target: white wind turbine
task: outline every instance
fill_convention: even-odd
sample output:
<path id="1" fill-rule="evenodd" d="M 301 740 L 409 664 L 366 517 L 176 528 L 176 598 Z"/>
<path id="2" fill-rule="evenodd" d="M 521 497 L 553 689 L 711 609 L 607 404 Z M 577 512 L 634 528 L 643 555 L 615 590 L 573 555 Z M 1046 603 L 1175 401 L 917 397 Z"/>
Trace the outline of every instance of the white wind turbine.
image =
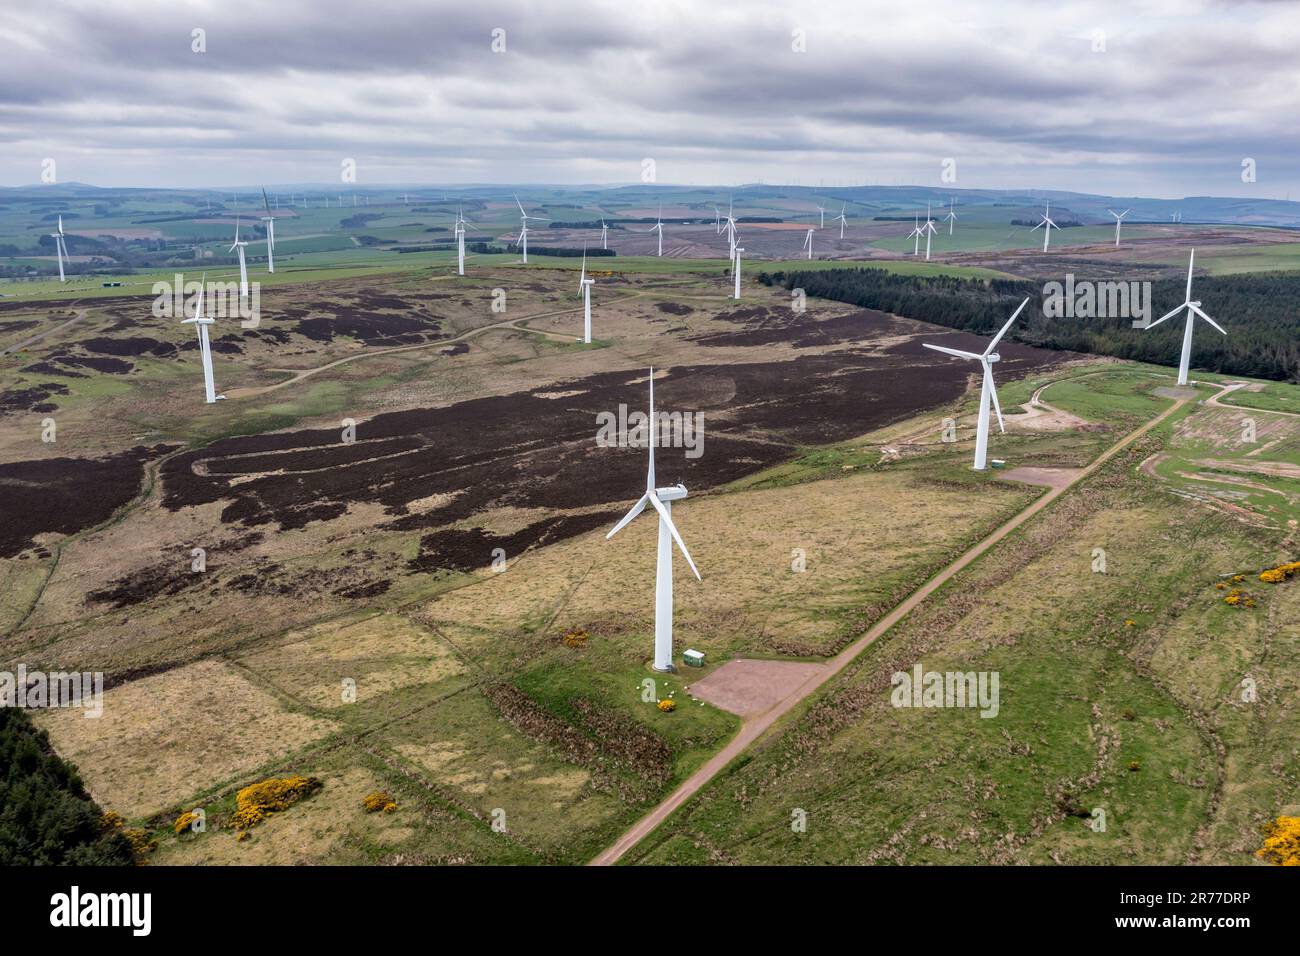
<path id="1" fill-rule="evenodd" d="M 731 197 L 729 197 L 729 203 L 728 216 L 723 220 L 722 227 L 728 233 L 729 249 L 729 258 L 734 260 L 736 256 L 737 235 L 736 224 L 733 214 L 733 202 Z"/>
<path id="2" fill-rule="evenodd" d="M 671 518 L 670 502 L 687 498 L 687 489 L 681 484 L 663 488 L 655 488 L 654 450 L 659 430 L 653 408 L 653 367 L 650 371 L 650 404 L 647 441 L 649 460 L 645 493 L 630 510 L 607 535 L 607 541 L 640 514 L 649 503 L 658 513 L 659 519 L 655 603 L 654 670 L 673 673 L 672 628 L 673 605 L 672 584 L 672 548 L 675 541 L 698 580 L 702 580 Z"/>
<path id="3" fill-rule="evenodd" d="M 1115 246 L 1118 247 L 1120 243 L 1120 236 L 1122 220 L 1128 213 L 1131 209 L 1127 209 L 1122 213 L 1116 213 L 1112 210 L 1108 209 L 1108 213 L 1114 217 L 1116 221 L 1115 240 Z"/>
<path id="4" fill-rule="evenodd" d="M 61 283 L 66 282 L 64 263 L 67 253 L 61 215 L 58 216 L 57 231 L 50 236 L 55 240 L 56 246 L 56 255 L 58 263 L 59 274 Z"/>
<path id="5" fill-rule="evenodd" d="M 516 194 L 515 199 L 521 215 L 521 228 L 518 241 L 522 250 L 522 262 L 526 265 L 528 261 L 527 254 L 527 224 L 530 219 L 541 221 L 549 221 L 548 217 L 532 216 L 528 215 L 525 211 Z"/>
<path id="6" fill-rule="evenodd" d="M 807 257 L 810 261 L 812 258 L 812 242 L 815 229 L 809 228 L 806 234 L 806 238 L 802 248 L 807 250 Z"/>
<path id="7" fill-rule="evenodd" d="M 817 210 L 819 211 L 820 217 L 820 224 L 819 228 L 824 228 L 825 220 L 825 208 L 819 205 L 816 205 Z"/>
<path id="8" fill-rule="evenodd" d="M 248 283 L 245 253 L 245 248 L 248 244 L 247 241 L 240 241 L 239 233 L 240 220 L 238 214 L 234 241 L 228 251 L 233 252 L 237 251 L 240 270 L 240 299 L 248 298 Z"/>
<path id="9" fill-rule="evenodd" d="M 1050 236 L 1050 232 L 1052 228 L 1060 228 L 1054 221 L 1050 219 L 1050 200 L 1046 207 L 1046 211 L 1041 220 L 1031 231 L 1033 231 L 1041 227 L 1045 227 L 1043 252 L 1048 251 Z"/>
<path id="10" fill-rule="evenodd" d="M 205 401 L 211 404 L 226 397 L 216 394 L 209 337 L 209 327 L 214 324 L 214 320 L 203 315 L 206 284 L 206 273 L 201 282 L 194 318 L 183 320 L 182 324 L 194 324 L 197 331 L 201 361 L 204 373 L 205 391 Z"/>
<path id="11" fill-rule="evenodd" d="M 1201 301 L 1192 299 L 1192 281 L 1194 261 L 1194 248 L 1189 258 L 1189 268 L 1184 302 L 1151 324 L 1148 329 L 1172 317 L 1185 308 L 1187 309 L 1177 384 L 1181 386 L 1187 385 L 1193 332 L 1194 318 L 1199 316 L 1222 334 L 1226 335 L 1226 331 L 1201 309 Z"/>
<path id="12" fill-rule="evenodd" d="M 953 209 L 953 201 L 950 197 L 950 208 L 948 213 L 943 219 L 949 223 L 949 235 L 953 236 L 953 227 L 957 218 Z"/>
<path id="13" fill-rule="evenodd" d="M 985 470 L 987 466 L 987 450 L 990 427 L 990 403 L 997 413 L 1000 429 L 1004 434 L 1005 430 L 992 372 L 992 364 L 1001 359 L 994 349 L 1028 302 L 1027 297 L 1007 322 L 991 341 L 985 351 L 980 354 L 924 343 L 925 347 L 953 356 L 980 361 L 982 368 L 982 382 L 978 415 L 975 453 L 973 469 Z"/>
<path id="14" fill-rule="evenodd" d="M 914 217 L 914 230 L 908 234 L 907 238 L 914 238 L 914 256 L 919 254 L 919 240 L 925 232 L 921 227 L 919 223 L 919 217 Z"/>
<path id="15" fill-rule="evenodd" d="M 595 280 L 587 277 L 585 273 L 586 249 L 584 244 L 584 249 L 579 290 L 584 302 L 584 332 L 582 341 L 586 344 L 591 344 L 591 289 Z"/>
<path id="16" fill-rule="evenodd" d="M 931 218 L 930 203 L 927 201 L 927 221 L 922 228 L 925 234 L 927 244 L 926 253 L 926 260 L 929 261 L 931 252 L 931 238 L 937 231 L 934 220 Z"/>
<path id="17" fill-rule="evenodd" d="M 458 205 L 458 213 L 456 222 L 454 228 L 454 235 L 457 241 L 458 255 L 458 275 L 462 276 L 466 275 L 464 269 L 466 224 L 470 222 L 463 215 L 462 209 Z"/>
<path id="18" fill-rule="evenodd" d="M 738 300 L 741 298 L 740 289 L 741 254 L 745 251 L 743 247 L 735 246 L 733 253 L 734 295 L 734 299 Z"/>
<path id="19" fill-rule="evenodd" d="M 845 227 L 847 222 L 846 215 L 846 204 L 844 204 L 842 208 L 841 214 L 833 218 L 833 221 L 840 221 L 840 239 L 843 240 Z"/>
<path id="20" fill-rule="evenodd" d="M 607 250 L 607 238 L 608 228 L 602 216 L 601 223 L 601 234 L 602 250 Z"/>
<path id="21" fill-rule="evenodd" d="M 721 234 L 722 227 L 720 211 L 719 207 L 715 203 L 714 207 L 715 211 L 715 235 Z"/>
<path id="22" fill-rule="evenodd" d="M 265 224 L 267 235 L 268 273 L 274 273 L 274 265 L 273 254 L 275 238 L 274 237 L 274 218 L 271 213 L 271 208 L 265 190 L 262 190 L 266 215 L 261 219 Z"/>
<path id="23" fill-rule="evenodd" d="M 655 226 L 647 231 L 658 233 L 658 256 L 662 258 L 662 244 L 663 236 L 662 213 L 662 206 L 660 203 L 658 218 Z"/>

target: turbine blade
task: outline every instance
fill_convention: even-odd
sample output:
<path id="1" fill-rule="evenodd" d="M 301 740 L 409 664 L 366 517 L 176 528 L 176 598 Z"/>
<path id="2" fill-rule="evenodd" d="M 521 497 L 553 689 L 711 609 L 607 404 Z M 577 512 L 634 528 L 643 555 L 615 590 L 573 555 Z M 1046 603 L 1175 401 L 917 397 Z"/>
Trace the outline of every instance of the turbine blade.
<path id="1" fill-rule="evenodd" d="M 1147 328 L 1151 328 L 1179 314 L 1186 308 L 1190 306 L 1190 302 L 1184 302 L 1174 309 L 1167 313 L 1159 319 L 1147 326 Z"/>
<path id="2" fill-rule="evenodd" d="M 1189 303 L 1192 299 L 1192 293 L 1191 295 L 1194 263 L 1194 249 L 1192 249 L 1189 258 L 1189 268 L 1186 289 L 1186 294 L 1185 298 Z"/>
<path id="3" fill-rule="evenodd" d="M 667 526 L 673 539 L 687 561 L 698 580 L 702 579 L 684 543 L 671 519 L 669 512 L 656 495 L 648 492 L 647 496 L 650 502 L 659 513 L 661 519 Z"/>
<path id="4" fill-rule="evenodd" d="M 1005 434 L 1005 428 L 998 398 L 990 364 L 986 362 L 984 365 L 984 384 L 989 390 L 993 406 L 996 412 L 999 423 L 1000 431 Z"/>
<path id="5" fill-rule="evenodd" d="M 655 487 L 655 476 L 654 451 L 657 428 L 654 410 L 653 381 L 654 372 L 651 366 L 649 374 L 649 413 L 647 443 L 648 453 L 647 494 L 653 494 Z"/>
<path id="6" fill-rule="evenodd" d="M 993 339 L 985 351 L 983 355 L 989 355 L 997 345 L 1029 301 L 1027 296 L 1015 312 Z"/>
<path id="7" fill-rule="evenodd" d="M 977 360 L 982 357 L 978 354 L 974 353 L 928 343 L 923 343 L 924 347 L 950 355 L 957 357 Z"/>
<path id="8" fill-rule="evenodd" d="M 611 538 L 619 531 L 644 511 L 649 499 L 648 493 L 642 496 L 607 535 L 607 540 Z"/>
<path id="9" fill-rule="evenodd" d="M 1198 316 L 1204 320 L 1221 333 L 1226 335 L 1226 330 L 1219 325 L 1196 305 L 1190 305 L 1189 308 Z"/>

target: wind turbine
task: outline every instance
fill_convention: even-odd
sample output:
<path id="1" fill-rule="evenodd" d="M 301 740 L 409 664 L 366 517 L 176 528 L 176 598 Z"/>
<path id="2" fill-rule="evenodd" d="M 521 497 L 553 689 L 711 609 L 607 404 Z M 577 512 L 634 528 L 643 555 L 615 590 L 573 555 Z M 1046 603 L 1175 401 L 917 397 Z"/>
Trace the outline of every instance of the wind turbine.
<path id="1" fill-rule="evenodd" d="M 240 220 L 237 214 L 235 238 L 229 251 L 233 252 L 237 251 L 240 269 L 240 299 L 248 298 L 248 284 L 245 254 L 245 248 L 249 243 L 239 240 L 239 232 Z"/>
<path id="2" fill-rule="evenodd" d="M 585 345 L 591 343 L 591 288 L 594 284 L 594 279 L 587 278 L 585 272 L 586 248 L 584 244 L 584 249 L 579 289 L 584 301 L 584 330 L 583 341 Z"/>
<path id="3" fill-rule="evenodd" d="M 62 283 L 66 282 L 64 266 L 64 260 L 67 255 L 65 238 L 60 214 L 58 218 L 57 232 L 50 236 L 55 239 L 56 247 L 56 255 L 58 262 L 60 281 Z"/>
<path id="4" fill-rule="evenodd" d="M 1050 232 L 1052 228 L 1060 228 L 1054 221 L 1050 219 L 1050 200 L 1046 207 L 1046 211 L 1039 224 L 1033 227 L 1032 231 L 1045 226 L 1043 252 L 1048 251 L 1050 236 Z"/>
<path id="5" fill-rule="evenodd" d="M 601 223 L 601 233 L 602 249 L 607 250 L 607 236 L 608 228 L 602 216 Z"/>
<path id="6" fill-rule="evenodd" d="M 731 197 L 729 197 L 729 206 L 728 215 L 723 221 L 722 228 L 727 231 L 729 243 L 729 257 L 734 260 L 736 257 L 736 244 L 737 240 L 736 227 L 736 222 L 733 215 L 733 202 Z"/>
<path id="7" fill-rule="evenodd" d="M 1146 328 L 1151 328 L 1172 317 L 1185 308 L 1187 309 L 1177 384 L 1181 386 L 1187 385 L 1189 364 L 1193 334 L 1194 317 L 1199 316 L 1222 334 L 1226 335 L 1226 331 L 1200 308 L 1201 304 L 1200 300 L 1192 300 L 1192 282 L 1194 259 L 1194 248 L 1190 255 L 1185 301 L 1165 315 L 1151 324 Z"/>
<path id="8" fill-rule="evenodd" d="M 649 232 L 658 232 L 658 256 L 662 258 L 662 242 L 663 238 L 662 213 L 662 206 L 660 203 L 659 214 L 657 220 L 656 225 L 649 230 Z"/>
<path id="9" fill-rule="evenodd" d="M 214 320 L 203 315 L 206 281 L 206 272 L 201 282 L 194 318 L 183 320 L 182 324 L 195 324 L 197 332 L 201 361 L 204 373 L 206 403 L 211 404 L 226 397 L 215 393 L 215 389 L 208 327 L 214 324 Z"/>
<path id="10" fill-rule="evenodd" d="M 261 220 L 266 224 L 267 238 L 268 273 L 274 274 L 274 262 L 273 258 L 274 242 L 274 218 L 271 214 L 271 210 L 265 189 L 262 190 L 266 214 Z"/>
<path id="11" fill-rule="evenodd" d="M 515 195 L 516 202 L 521 214 L 521 228 L 519 236 L 519 241 L 522 251 L 522 260 L 525 265 L 528 261 L 527 256 L 527 226 L 528 220 L 533 219 L 540 221 L 549 221 L 548 217 L 532 216 L 527 214 L 517 196 Z"/>
<path id="12" fill-rule="evenodd" d="M 925 231 L 919 226 L 919 217 L 914 217 L 914 230 L 908 236 L 908 238 L 914 238 L 914 256 L 919 254 L 919 240 Z"/>
<path id="13" fill-rule="evenodd" d="M 465 226 L 469 221 L 463 217 L 463 213 L 460 206 L 458 206 L 458 214 L 454 229 L 454 235 L 457 241 L 458 253 L 458 275 L 464 276 L 464 255 L 465 237 L 466 233 Z"/>
<path id="14" fill-rule="evenodd" d="M 815 230 L 812 227 L 807 230 L 805 242 L 801 248 L 806 248 L 808 254 L 807 259 L 812 260 L 812 241 Z"/>
<path id="15" fill-rule="evenodd" d="M 733 257 L 734 289 L 734 300 L 740 300 L 740 290 L 741 254 L 745 251 L 742 247 L 736 246 L 734 250 Z"/>
<path id="16" fill-rule="evenodd" d="M 824 228 L 825 218 L 825 208 L 818 205 L 815 207 L 818 209 L 820 216 L 820 224 L 819 228 Z"/>
<path id="17" fill-rule="evenodd" d="M 1128 213 L 1131 209 L 1127 209 L 1122 213 L 1117 214 L 1113 210 L 1108 210 L 1109 214 L 1116 219 L 1115 246 L 1118 247 L 1120 243 L 1120 236 L 1122 220 Z"/>
<path id="18" fill-rule="evenodd" d="M 927 244 L 926 257 L 926 261 L 930 261 L 931 245 L 931 239 L 933 235 L 938 233 L 934 221 L 931 217 L 930 207 L 930 203 L 927 201 L 927 221 L 922 228 L 925 233 Z"/>
<path id="19" fill-rule="evenodd" d="M 943 219 L 949 223 L 949 235 L 953 236 L 953 227 L 957 218 L 953 209 L 953 201 L 950 196 L 950 206 L 949 213 Z"/>
<path id="20" fill-rule="evenodd" d="M 987 449 L 990 426 L 989 412 L 991 404 L 996 411 L 1001 432 L 1005 433 L 1004 422 L 997 397 L 991 365 L 1001 359 L 994 349 L 1029 301 L 1028 296 L 993 339 L 984 352 L 979 354 L 926 343 L 925 347 L 957 357 L 978 360 L 981 364 L 983 373 L 978 416 L 974 466 L 974 470 L 985 470 L 987 466 Z"/>
<path id="21" fill-rule="evenodd" d="M 844 204 L 840 215 L 833 218 L 833 221 L 839 221 L 841 224 L 840 235 L 840 239 L 843 240 L 845 227 L 847 222 L 845 214 L 846 210 L 846 204 Z"/>
<path id="22" fill-rule="evenodd" d="M 647 444 L 649 453 L 646 492 L 607 535 L 607 541 L 645 510 L 647 504 L 653 506 L 659 517 L 655 602 L 654 670 L 673 673 L 672 632 L 673 601 L 672 588 L 672 547 L 675 542 L 698 580 L 702 579 L 671 518 L 670 502 L 687 498 L 687 490 L 683 484 L 656 489 L 655 482 L 654 450 L 659 431 L 653 403 L 653 367 L 650 371 L 650 405 Z"/>
<path id="23" fill-rule="evenodd" d="M 714 207 L 715 211 L 715 235 L 721 234 L 722 226 L 720 212 L 719 208 L 715 203 Z"/>

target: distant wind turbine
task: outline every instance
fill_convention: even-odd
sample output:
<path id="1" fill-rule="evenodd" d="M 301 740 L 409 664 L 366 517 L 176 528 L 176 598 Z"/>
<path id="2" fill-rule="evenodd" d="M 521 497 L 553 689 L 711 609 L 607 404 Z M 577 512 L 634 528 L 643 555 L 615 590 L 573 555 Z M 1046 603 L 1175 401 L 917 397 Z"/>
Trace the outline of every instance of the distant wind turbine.
<path id="1" fill-rule="evenodd" d="M 464 276 L 465 240 L 466 231 L 465 227 L 470 221 L 464 217 L 460 207 L 458 205 L 458 210 L 457 219 L 454 228 L 454 235 L 457 241 L 458 253 L 458 275 Z"/>
<path id="2" fill-rule="evenodd" d="M 927 220 L 923 227 L 925 234 L 927 244 L 926 253 L 926 261 L 930 261 L 931 247 L 931 238 L 937 231 L 934 220 L 931 217 L 930 203 L 927 201 Z"/>
<path id="3" fill-rule="evenodd" d="M 247 241 L 241 241 L 239 237 L 240 220 L 237 213 L 235 239 L 228 251 L 233 252 L 237 251 L 240 269 L 240 299 L 248 298 L 248 284 L 245 254 L 245 248 L 248 244 Z"/>
<path id="4" fill-rule="evenodd" d="M 601 236 L 602 248 L 603 250 L 607 249 L 607 238 L 608 228 L 602 216 L 601 221 Z"/>
<path id="5" fill-rule="evenodd" d="M 846 211 L 846 204 L 844 204 L 840 215 L 833 218 L 833 221 L 839 221 L 841 226 L 840 231 L 840 239 L 843 240 L 844 236 L 844 232 L 847 221 L 845 213 Z"/>
<path id="6" fill-rule="evenodd" d="M 1048 251 L 1050 236 L 1050 232 L 1052 228 L 1060 228 L 1050 217 L 1050 201 L 1046 205 L 1046 210 L 1039 224 L 1033 227 L 1032 231 L 1045 226 L 1043 252 Z"/>
<path id="7" fill-rule="evenodd" d="M 663 672 L 674 672 L 672 637 L 673 600 L 672 581 L 672 549 L 675 542 L 698 580 L 702 580 L 672 520 L 670 502 L 687 498 L 687 490 L 683 484 L 657 489 L 655 481 L 654 448 L 658 440 L 659 429 L 654 410 L 653 367 L 650 371 L 650 398 L 647 441 L 649 460 L 645 493 L 607 535 L 607 541 L 644 511 L 647 505 L 651 505 L 659 515 L 655 602 L 654 669 Z"/>
<path id="8" fill-rule="evenodd" d="M 914 217 L 914 228 L 912 232 L 908 234 L 908 238 L 914 238 L 914 256 L 919 255 L 919 241 L 924 232 L 919 223 L 919 216 Z"/>
<path id="9" fill-rule="evenodd" d="M 226 397 L 216 394 L 209 337 L 209 326 L 214 325 L 214 319 L 203 316 L 206 285 L 206 273 L 201 281 L 194 319 L 184 319 L 182 324 L 195 324 L 197 332 L 201 362 L 204 374 L 205 390 L 205 400 L 209 405 Z"/>
<path id="10" fill-rule="evenodd" d="M 733 200 L 729 196 L 729 202 L 728 215 L 723 221 L 722 228 L 725 229 L 728 235 L 729 247 L 729 258 L 734 260 L 736 256 L 737 233 L 736 226 L 736 221 L 733 215 Z"/>
<path id="11" fill-rule="evenodd" d="M 548 217 L 532 216 L 527 214 L 517 196 L 515 195 L 516 202 L 521 214 L 521 228 L 518 241 L 522 250 L 522 262 L 526 265 L 528 261 L 527 254 L 527 224 L 530 219 L 540 221 L 549 221 Z"/>
<path id="12" fill-rule="evenodd" d="M 806 238 L 802 248 L 806 249 L 808 254 L 807 257 L 810 261 L 812 258 L 812 241 L 815 230 L 813 228 L 809 228 L 806 234 Z"/>
<path id="13" fill-rule="evenodd" d="M 990 426 L 990 403 L 997 414 L 1000 430 L 1004 433 L 1005 429 L 991 366 L 1001 358 L 994 350 L 1020 313 L 1029 302 L 1027 297 L 1007 322 L 991 341 L 983 353 L 975 353 L 924 343 L 925 347 L 956 357 L 980 361 L 982 368 L 982 382 L 978 415 L 975 454 L 973 468 L 977 470 L 985 470 L 987 466 L 987 449 Z"/>
<path id="14" fill-rule="evenodd" d="M 1127 209 L 1122 213 L 1116 213 L 1112 210 L 1108 210 L 1109 214 L 1116 219 L 1115 236 L 1115 246 L 1118 247 L 1120 243 L 1120 237 L 1122 221 L 1131 209 Z"/>
<path id="15" fill-rule="evenodd" d="M 262 191 L 266 214 L 262 219 L 266 226 L 267 236 L 268 273 L 274 274 L 274 262 L 273 255 L 275 239 L 274 236 L 274 218 L 271 212 L 271 208 L 264 188 Z"/>
<path id="16" fill-rule="evenodd" d="M 579 289 L 584 301 L 584 333 L 582 341 L 586 344 L 591 344 L 591 288 L 594 284 L 594 280 L 587 277 L 585 272 L 586 250 L 585 244 L 584 249 Z"/>
<path id="17" fill-rule="evenodd" d="M 953 227 L 957 218 L 953 209 L 953 201 L 950 197 L 950 208 L 948 213 L 943 219 L 949 223 L 949 235 L 953 236 Z"/>
<path id="18" fill-rule="evenodd" d="M 1194 261 L 1194 248 L 1189 258 L 1189 268 L 1184 302 L 1151 324 L 1146 328 L 1151 328 L 1172 317 L 1185 308 L 1187 309 L 1177 383 L 1180 387 L 1187 385 L 1193 333 L 1194 317 L 1200 317 L 1222 334 L 1226 335 L 1226 331 L 1201 309 L 1201 301 L 1192 299 L 1192 285 Z"/>
<path id="19" fill-rule="evenodd" d="M 51 237 L 55 240 L 60 282 L 62 283 L 66 282 L 64 265 L 64 261 L 67 256 L 65 237 L 60 213 L 58 217 L 57 230 Z"/>
<path id="20" fill-rule="evenodd" d="M 663 226 L 662 223 L 662 206 L 660 203 L 658 218 L 655 226 L 648 231 L 658 233 L 658 256 L 662 257 Z"/>
<path id="21" fill-rule="evenodd" d="M 820 215 L 820 224 L 819 228 L 824 228 L 825 220 L 825 208 L 819 205 L 815 206 L 818 210 Z"/>

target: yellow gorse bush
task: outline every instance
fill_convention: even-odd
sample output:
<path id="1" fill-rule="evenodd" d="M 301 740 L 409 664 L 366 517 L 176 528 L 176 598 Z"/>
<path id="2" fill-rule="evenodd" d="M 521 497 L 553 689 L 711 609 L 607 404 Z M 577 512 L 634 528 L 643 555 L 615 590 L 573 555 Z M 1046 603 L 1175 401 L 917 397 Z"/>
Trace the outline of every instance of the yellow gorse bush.
<path id="1" fill-rule="evenodd" d="M 1265 838 L 1263 846 L 1256 852 L 1256 856 L 1276 865 L 1287 866 L 1300 866 L 1300 817 L 1280 817 L 1262 827 Z"/>
<path id="2" fill-rule="evenodd" d="M 232 818 L 232 823 L 238 830 L 244 830 L 259 823 L 272 813 L 284 810 L 300 800 L 318 791 L 322 785 L 320 779 L 313 777 L 294 776 L 285 778 L 271 779 L 251 785 L 239 791 L 236 798 L 237 808 Z"/>
<path id="3" fill-rule="evenodd" d="M 671 699 L 665 699 L 658 701 L 657 706 L 659 710 L 666 713 L 675 711 L 676 707 L 675 701 Z"/>
<path id="4" fill-rule="evenodd" d="M 392 812 L 397 810 L 398 806 L 391 795 L 386 791 L 377 791 L 366 796 L 362 801 L 364 809 L 368 812 Z"/>
<path id="5" fill-rule="evenodd" d="M 1300 571 L 1300 561 L 1281 565 L 1263 572 L 1259 576 L 1259 580 L 1268 583 L 1280 583 L 1284 581 L 1292 575 Z"/>
<path id="6" fill-rule="evenodd" d="M 186 811 L 179 816 L 173 825 L 174 832 L 179 836 L 189 829 L 193 822 L 197 819 L 197 815 L 192 811 Z"/>

